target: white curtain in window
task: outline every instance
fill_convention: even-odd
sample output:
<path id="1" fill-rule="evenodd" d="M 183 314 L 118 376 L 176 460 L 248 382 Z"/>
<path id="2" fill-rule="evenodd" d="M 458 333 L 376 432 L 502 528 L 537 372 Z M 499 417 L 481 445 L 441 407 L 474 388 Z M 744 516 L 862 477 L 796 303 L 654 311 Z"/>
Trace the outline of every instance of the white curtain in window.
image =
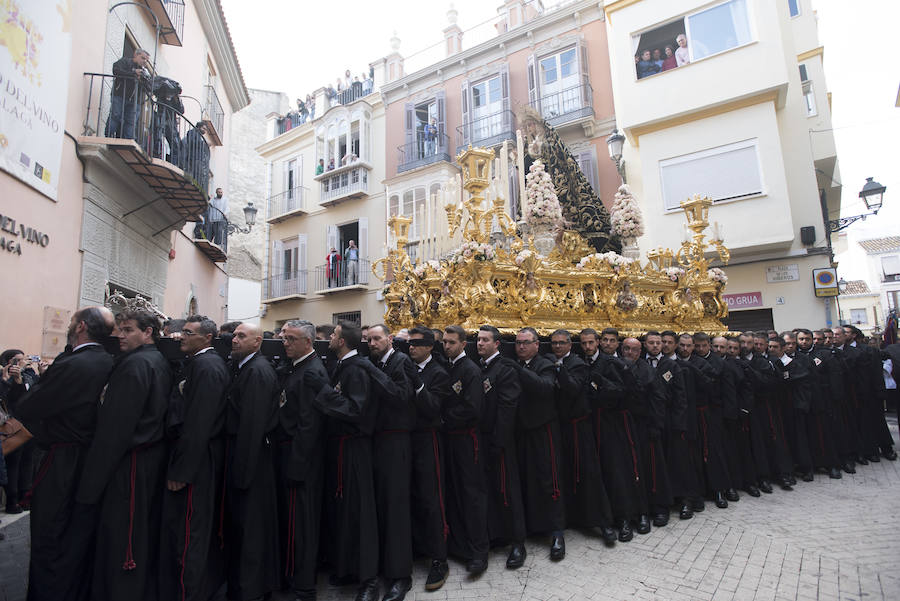
<path id="1" fill-rule="evenodd" d="M 896 255 L 891 256 L 885 256 L 881 258 L 883 272 L 885 276 L 890 276 L 900 274 L 900 256 Z"/>
<path id="2" fill-rule="evenodd" d="M 762 179 L 755 140 L 750 140 L 660 161 L 660 179 L 665 209 L 678 209 L 680 201 L 685 200 L 696 194 L 708 195 L 713 201 L 718 201 L 757 194 L 763 192 Z"/>

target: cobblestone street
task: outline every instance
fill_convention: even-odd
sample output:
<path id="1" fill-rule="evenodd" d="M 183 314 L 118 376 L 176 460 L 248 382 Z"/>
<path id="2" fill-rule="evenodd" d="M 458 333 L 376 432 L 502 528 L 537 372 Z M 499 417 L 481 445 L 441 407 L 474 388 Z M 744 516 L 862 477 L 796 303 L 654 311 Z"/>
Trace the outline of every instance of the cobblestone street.
<path id="1" fill-rule="evenodd" d="M 655 599 L 679 601 L 740 599 L 872 600 L 900 598 L 900 580 L 896 560 L 900 553 L 900 539 L 895 532 L 900 484 L 900 462 L 881 461 L 835 482 L 820 474 L 813 483 L 800 483 L 793 492 L 775 491 L 756 500 L 743 493 L 740 501 L 721 511 L 708 502 L 706 510 L 687 521 L 679 521 L 676 514 L 668 526 L 609 549 L 600 539 L 578 531 L 567 531 L 567 557 L 557 564 L 549 561 L 547 543 L 537 539 L 529 540 L 527 564 L 518 571 L 505 570 L 505 551 L 492 552 L 490 569 L 478 580 L 468 580 L 461 564 L 451 561 L 451 577 L 440 591 L 429 593 L 422 591 L 426 570 L 423 561 L 417 566 L 412 590 L 406 599 L 431 600 L 492 599 L 538 601 L 590 599 L 594 600 Z M 0 513 L 0 529 L 8 538 L 0 543 L 0 601 L 20 601 L 24 599 L 28 546 L 26 517 L 9 525 L 9 517 Z M 333 588 L 320 584 L 320 600 L 353 599 L 355 587 Z M 891 430 L 897 439 L 896 421 L 891 419 Z M 276 595 L 276 599 L 292 599 L 286 595 Z"/>

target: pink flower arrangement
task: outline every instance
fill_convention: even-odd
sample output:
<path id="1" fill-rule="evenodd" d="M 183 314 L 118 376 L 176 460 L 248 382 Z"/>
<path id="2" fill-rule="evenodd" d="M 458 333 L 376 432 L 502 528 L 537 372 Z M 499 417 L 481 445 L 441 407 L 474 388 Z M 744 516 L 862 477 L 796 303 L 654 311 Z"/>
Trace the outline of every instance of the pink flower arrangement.
<path id="1" fill-rule="evenodd" d="M 629 187 L 623 183 L 616 193 L 611 210 L 611 232 L 623 239 L 630 238 L 637 238 L 644 234 L 644 228 L 641 211 L 636 200 L 631 194 Z"/>
<path id="2" fill-rule="evenodd" d="M 708 270 L 707 274 L 710 279 L 715 282 L 719 282 L 723 284 L 727 284 L 728 278 L 724 271 L 720 268 L 715 267 Z"/>
<path id="3" fill-rule="evenodd" d="M 451 264 L 455 263 L 459 264 L 471 259 L 478 261 L 484 261 L 493 260 L 495 256 L 494 247 L 489 244 L 482 244 L 472 241 L 467 241 L 452 253 L 449 260 Z"/>
<path id="4" fill-rule="evenodd" d="M 538 259 L 542 259 L 545 257 L 539 253 L 535 253 L 528 249 L 524 249 L 517 254 L 515 258 L 515 263 L 520 267 L 525 261 L 535 255 Z"/>
<path id="5" fill-rule="evenodd" d="M 634 259 L 620 255 L 614 252 L 610 251 L 603 253 L 596 253 L 583 257 L 576 266 L 577 269 L 584 269 L 589 263 L 594 261 L 606 263 L 616 271 L 619 271 L 620 268 L 628 265 L 634 262 Z"/>
<path id="6" fill-rule="evenodd" d="M 545 171 L 543 163 L 538 160 L 533 163 L 526 177 L 526 195 L 523 215 L 526 222 L 533 226 L 555 226 L 562 222 L 562 211 L 549 173 Z"/>
<path id="7" fill-rule="evenodd" d="M 663 270 L 664 272 L 670 280 L 677 282 L 680 278 L 684 276 L 685 272 L 684 268 L 678 267 L 669 267 Z"/>

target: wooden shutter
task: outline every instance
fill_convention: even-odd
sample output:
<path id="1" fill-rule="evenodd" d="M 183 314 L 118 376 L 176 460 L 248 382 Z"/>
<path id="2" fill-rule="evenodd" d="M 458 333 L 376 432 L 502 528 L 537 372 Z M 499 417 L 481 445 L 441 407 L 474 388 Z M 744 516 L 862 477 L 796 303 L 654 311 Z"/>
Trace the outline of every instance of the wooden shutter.
<path id="1" fill-rule="evenodd" d="M 405 139 L 407 156 L 414 151 L 414 146 L 411 145 L 415 142 L 416 129 L 415 105 L 412 103 L 406 103 L 404 106 L 405 118 L 404 122 L 405 128 Z"/>
<path id="2" fill-rule="evenodd" d="M 308 266 L 307 263 L 307 234 L 298 234 L 297 245 L 296 271 L 298 280 L 297 285 L 297 292 L 304 295 L 307 291 L 306 287 Z"/>
<path id="3" fill-rule="evenodd" d="M 509 81 L 509 69 L 508 64 L 503 64 L 500 69 L 499 73 L 501 85 L 502 108 L 503 112 L 502 117 L 502 131 L 507 133 L 511 128 Z"/>
<path id="4" fill-rule="evenodd" d="M 445 133 L 445 93 L 442 89 L 435 94 L 435 102 L 438 136 L 437 146 L 439 151 L 448 152 L 445 146 L 444 138 L 443 137 Z"/>
<path id="5" fill-rule="evenodd" d="M 580 98 L 582 103 L 582 107 L 592 106 L 591 90 L 590 85 L 590 81 L 588 69 L 588 56 L 586 43 L 580 39 L 576 41 L 576 59 L 578 60 L 580 77 L 580 85 L 582 86 Z"/>
<path id="6" fill-rule="evenodd" d="M 471 139 L 471 135 L 470 134 L 472 126 L 469 122 L 469 105 L 470 101 L 469 90 L 469 80 L 467 79 L 462 82 L 461 90 L 462 124 L 462 135 L 459 141 L 459 145 L 464 147 L 468 145 Z"/>
<path id="7" fill-rule="evenodd" d="M 368 259 L 368 217 L 361 217 L 358 222 L 358 236 L 359 238 L 357 242 L 359 251 L 360 259 Z"/>
<path id="8" fill-rule="evenodd" d="M 272 276 L 276 279 L 282 275 L 283 253 L 284 248 L 281 240 L 272 240 Z"/>
<path id="9" fill-rule="evenodd" d="M 328 225 L 326 232 L 326 244 L 325 255 L 327 255 L 332 247 L 336 249 L 339 253 L 343 251 L 339 248 L 339 244 L 338 229 L 336 225 Z"/>
<path id="10" fill-rule="evenodd" d="M 539 71 L 537 67 L 537 61 L 536 56 L 532 54 L 528 57 L 527 64 L 528 82 L 529 102 L 533 108 L 538 108 L 539 92 Z"/>
<path id="11" fill-rule="evenodd" d="M 589 151 L 578 154 L 577 158 L 579 167 L 584 174 L 595 193 L 599 195 L 596 178 L 596 170 L 594 166 L 593 154 Z"/>

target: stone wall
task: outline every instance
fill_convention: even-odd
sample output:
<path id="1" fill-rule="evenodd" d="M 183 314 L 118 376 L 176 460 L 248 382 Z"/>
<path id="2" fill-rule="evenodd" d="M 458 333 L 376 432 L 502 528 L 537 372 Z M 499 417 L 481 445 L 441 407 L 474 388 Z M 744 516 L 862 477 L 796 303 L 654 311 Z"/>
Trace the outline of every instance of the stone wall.
<path id="1" fill-rule="evenodd" d="M 229 221 L 243 226 L 245 222 L 243 208 L 250 200 L 258 210 L 255 226 L 249 234 L 236 234 L 229 237 L 228 259 L 226 267 L 229 276 L 258 282 L 262 280 L 266 261 L 267 175 L 266 164 L 256 151 L 256 147 L 266 141 L 267 127 L 266 115 L 275 112 L 283 115 L 289 108 L 289 99 L 284 93 L 250 89 L 251 104 L 232 116 L 231 125 L 229 189 L 225 191 L 229 199 Z"/>

